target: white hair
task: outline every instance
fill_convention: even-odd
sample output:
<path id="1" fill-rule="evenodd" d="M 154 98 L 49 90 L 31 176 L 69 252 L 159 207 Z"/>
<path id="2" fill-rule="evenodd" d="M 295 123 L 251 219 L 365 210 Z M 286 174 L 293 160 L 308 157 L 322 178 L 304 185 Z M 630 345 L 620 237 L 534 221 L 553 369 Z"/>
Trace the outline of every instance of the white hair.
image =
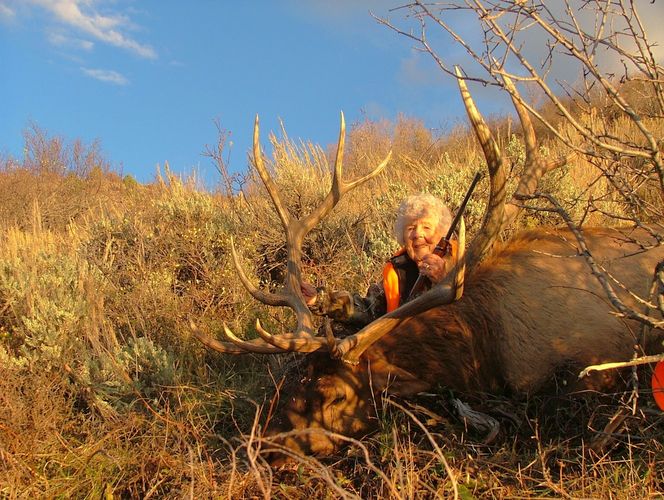
<path id="1" fill-rule="evenodd" d="M 401 204 L 398 209 L 394 229 L 396 239 L 402 247 L 404 244 L 404 230 L 406 221 L 421 218 L 428 215 L 436 217 L 438 221 L 437 226 L 437 231 L 443 233 L 451 225 L 452 219 L 451 213 L 447 206 L 438 198 L 428 193 L 422 193 L 407 197 Z"/>

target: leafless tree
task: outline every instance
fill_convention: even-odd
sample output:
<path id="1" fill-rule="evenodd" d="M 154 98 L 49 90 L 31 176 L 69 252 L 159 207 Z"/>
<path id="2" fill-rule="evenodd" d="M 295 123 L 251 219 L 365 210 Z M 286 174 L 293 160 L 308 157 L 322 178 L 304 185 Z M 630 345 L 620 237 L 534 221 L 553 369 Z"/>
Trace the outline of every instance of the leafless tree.
<path id="1" fill-rule="evenodd" d="M 428 54 L 443 72 L 456 79 L 455 65 L 462 65 L 465 79 L 503 90 L 522 104 L 540 128 L 592 171 L 582 198 L 584 206 L 576 218 L 564 209 L 565 203 L 551 193 L 537 192 L 522 196 L 520 201 L 527 209 L 554 212 L 575 233 L 579 249 L 603 287 L 617 314 L 639 320 L 645 328 L 664 328 L 664 261 L 654 268 L 650 296 L 640 298 L 641 310 L 628 307 L 617 297 L 616 289 L 623 286 L 602 267 L 585 245 L 583 227 L 594 213 L 617 224 L 645 228 L 660 244 L 664 244 L 664 90 L 664 53 L 647 31 L 649 20 L 661 18 L 662 6 L 654 2 L 631 0 L 456 0 L 449 2 L 427 2 L 416 0 L 391 11 L 400 21 L 377 18 L 384 25 L 415 42 L 416 49 Z M 525 148 L 537 146 L 524 134 Z M 462 51 L 450 50 L 450 40 Z"/>

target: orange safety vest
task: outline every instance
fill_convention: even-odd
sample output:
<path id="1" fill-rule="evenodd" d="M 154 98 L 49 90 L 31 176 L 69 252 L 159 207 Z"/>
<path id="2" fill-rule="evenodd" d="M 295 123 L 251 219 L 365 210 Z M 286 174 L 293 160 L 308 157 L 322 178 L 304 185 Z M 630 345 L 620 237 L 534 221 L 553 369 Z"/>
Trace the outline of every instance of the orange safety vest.
<path id="1" fill-rule="evenodd" d="M 385 265 L 383 269 L 383 285 L 387 306 L 387 312 L 390 312 L 397 308 L 400 304 L 401 296 L 400 298 L 399 277 L 390 259 Z M 405 248 L 401 248 L 398 252 L 394 254 L 392 258 L 402 255 L 406 252 Z"/>
<path id="2" fill-rule="evenodd" d="M 383 286 L 386 299 L 388 313 L 399 307 L 401 300 L 399 281 L 399 276 L 390 259 L 385 265 L 383 269 Z M 451 254 L 456 261 L 457 251 L 457 242 L 453 240 L 454 241 L 450 241 L 451 247 Z M 406 252 L 405 248 L 402 248 L 394 254 L 392 258 L 402 255 Z"/>

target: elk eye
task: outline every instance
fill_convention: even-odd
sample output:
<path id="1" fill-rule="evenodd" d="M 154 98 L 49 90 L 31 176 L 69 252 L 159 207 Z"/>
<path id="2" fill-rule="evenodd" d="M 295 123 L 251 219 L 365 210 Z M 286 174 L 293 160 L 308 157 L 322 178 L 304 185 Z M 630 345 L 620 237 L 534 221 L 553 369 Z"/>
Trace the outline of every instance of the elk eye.
<path id="1" fill-rule="evenodd" d="M 344 394 L 339 394 L 341 395 L 337 395 L 332 402 L 333 405 L 335 405 L 339 404 L 345 400 L 346 399 L 346 395 Z"/>

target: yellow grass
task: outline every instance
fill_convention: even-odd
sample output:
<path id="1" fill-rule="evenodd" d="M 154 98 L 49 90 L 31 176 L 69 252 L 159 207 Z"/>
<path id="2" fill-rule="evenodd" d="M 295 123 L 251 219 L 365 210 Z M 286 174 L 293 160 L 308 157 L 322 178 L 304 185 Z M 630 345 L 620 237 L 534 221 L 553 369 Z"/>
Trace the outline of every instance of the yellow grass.
<path id="1" fill-rule="evenodd" d="M 449 408 L 445 391 L 433 399 L 385 406 L 379 433 L 350 445 L 344 454 L 323 461 L 305 457 L 283 470 L 271 470 L 261 457 L 265 448 L 255 416 L 285 359 L 230 358 L 206 351 L 193 340 L 187 326 L 191 317 L 205 330 L 218 333 L 224 320 L 235 330 L 251 336 L 256 317 L 273 330 L 288 329 L 291 314 L 259 306 L 243 291 L 229 261 L 228 240 L 234 234 L 249 278 L 265 287 L 276 287 L 284 266 L 283 236 L 262 186 L 250 181 L 244 194 L 231 197 L 200 191 L 194 182 L 178 179 L 165 170 L 162 180 L 143 186 L 107 171 L 76 167 L 53 168 L 13 161 L 0 167 L 0 330 L 0 498 L 151 498 L 453 498 L 534 498 L 538 497 L 645 498 L 664 494 L 664 419 L 643 391 L 637 412 L 603 452 L 589 446 L 621 405 L 620 394 L 600 404 L 574 403 L 554 421 L 543 422 L 539 402 L 503 404 L 517 419 L 502 418 L 503 432 L 490 446 L 468 431 Z M 437 138 L 417 121 L 403 118 L 395 124 L 359 124 L 349 133 L 346 175 L 351 179 L 369 170 L 392 146 L 395 159 L 381 177 L 350 194 L 311 235 L 306 247 L 305 277 L 314 283 L 361 291 L 378 279 L 383 260 L 396 248 L 390 230 L 395 208 L 405 194 L 425 190 L 439 195 L 456 208 L 473 173 L 482 168 L 482 157 L 471 136 L 461 129 Z M 331 150 L 283 139 L 272 141 L 275 152 L 271 166 L 293 213 L 307 212 L 329 188 Z M 552 174 L 542 185 L 560 197 L 575 217 L 582 217 L 590 193 L 610 213 L 624 213 L 625 207 L 601 181 L 586 189 L 599 173 L 586 158 L 577 158 L 568 167 Z M 523 147 L 518 135 L 503 133 L 501 143 L 516 176 L 523 163 Z M 467 211 L 471 232 L 478 226 L 487 185 L 481 185 Z M 33 157 L 63 161 L 63 150 L 41 136 L 42 151 Z M 561 222 L 551 214 L 526 213 L 519 226 Z M 565 153 L 547 141 L 540 147 L 551 158 Z M 605 213 L 584 214 L 593 223 L 607 223 Z M 646 197 L 661 210 L 662 196 L 654 190 Z M 630 123 L 616 121 L 615 128 L 629 131 Z M 662 137 L 662 123 L 651 123 Z"/>

